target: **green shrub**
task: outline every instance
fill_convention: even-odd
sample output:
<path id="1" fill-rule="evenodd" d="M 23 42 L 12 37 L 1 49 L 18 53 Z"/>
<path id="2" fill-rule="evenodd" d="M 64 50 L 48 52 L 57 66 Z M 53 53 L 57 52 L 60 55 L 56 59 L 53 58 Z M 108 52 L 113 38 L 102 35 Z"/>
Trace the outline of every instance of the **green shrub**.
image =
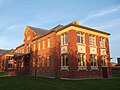
<path id="1" fill-rule="evenodd" d="M 6 72 L 0 72 L 0 76 L 3 76 L 7 74 Z"/>
<path id="2" fill-rule="evenodd" d="M 112 72 L 112 77 L 120 77 L 120 72 Z"/>

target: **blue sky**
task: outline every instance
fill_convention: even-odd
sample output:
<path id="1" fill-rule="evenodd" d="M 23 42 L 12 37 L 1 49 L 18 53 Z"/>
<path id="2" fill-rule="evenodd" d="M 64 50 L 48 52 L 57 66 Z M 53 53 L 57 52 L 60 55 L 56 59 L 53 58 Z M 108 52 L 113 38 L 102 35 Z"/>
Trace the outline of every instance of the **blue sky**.
<path id="1" fill-rule="evenodd" d="M 3 49 L 9 49 L 14 48 L 18 46 L 23 43 L 23 39 L 24 37 L 23 33 L 27 25 L 29 25 L 42 28 L 49 29 L 57 25 L 58 24 L 67 24 L 75 20 L 77 20 L 79 21 L 81 25 L 83 25 L 97 29 L 99 29 L 102 31 L 108 32 L 111 33 L 110 38 L 109 36 L 110 41 L 110 45 L 111 57 L 113 57 L 113 60 L 111 61 L 116 61 L 116 59 L 118 56 L 120 57 L 120 10 L 120 0 L 0 0 L 0 48 Z"/>

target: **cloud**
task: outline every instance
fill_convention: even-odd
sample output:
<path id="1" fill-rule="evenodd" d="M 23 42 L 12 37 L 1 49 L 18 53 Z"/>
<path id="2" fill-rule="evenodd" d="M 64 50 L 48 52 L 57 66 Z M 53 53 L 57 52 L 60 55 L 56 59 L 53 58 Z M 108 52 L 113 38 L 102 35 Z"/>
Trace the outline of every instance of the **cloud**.
<path id="1" fill-rule="evenodd" d="M 88 20 L 98 17 L 103 16 L 109 14 L 114 13 L 120 10 L 120 6 L 115 6 L 117 7 L 114 7 L 106 9 L 101 10 L 94 12 L 92 12 L 92 13 L 82 20 L 81 19 L 81 23 L 83 23 L 87 21 Z"/>
<path id="2" fill-rule="evenodd" d="M 4 31 L 6 32 L 11 31 L 21 30 L 26 27 L 25 26 L 25 25 L 21 24 L 18 24 L 14 25 L 6 26 L 7 28 L 6 27 Z"/>
<path id="3" fill-rule="evenodd" d="M 103 25 L 94 27 L 95 28 L 105 29 L 109 29 L 117 26 L 120 26 L 120 18 L 116 19 L 111 21 L 112 22 L 103 23 Z"/>
<path id="4" fill-rule="evenodd" d="M 13 25 L 11 26 L 10 26 L 5 30 L 11 30 L 15 28 L 17 26 Z"/>

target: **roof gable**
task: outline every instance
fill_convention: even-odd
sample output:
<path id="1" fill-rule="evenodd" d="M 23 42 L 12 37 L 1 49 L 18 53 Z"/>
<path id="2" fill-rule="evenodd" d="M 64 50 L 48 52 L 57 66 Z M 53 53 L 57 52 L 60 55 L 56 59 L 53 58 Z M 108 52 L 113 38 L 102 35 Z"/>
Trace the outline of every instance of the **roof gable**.
<path id="1" fill-rule="evenodd" d="M 57 32 L 61 31 L 62 30 L 71 26 L 74 26 L 80 28 L 86 29 L 91 31 L 100 33 L 108 35 L 110 35 L 110 33 L 109 33 L 95 29 L 84 26 L 80 25 L 78 21 L 74 20 L 76 21 L 71 22 L 73 23 L 68 24 L 62 28 L 58 29 Z"/>

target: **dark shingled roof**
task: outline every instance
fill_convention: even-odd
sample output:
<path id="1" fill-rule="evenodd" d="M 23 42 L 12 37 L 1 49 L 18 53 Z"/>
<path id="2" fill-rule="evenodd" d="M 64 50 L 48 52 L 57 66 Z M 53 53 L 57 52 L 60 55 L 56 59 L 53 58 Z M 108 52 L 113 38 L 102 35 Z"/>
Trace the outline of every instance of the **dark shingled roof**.
<path id="1" fill-rule="evenodd" d="M 64 27 L 65 26 L 58 24 L 60 25 L 58 25 L 51 29 L 49 30 L 53 30 L 56 31 Z"/>
<path id="2" fill-rule="evenodd" d="M 32 30 L 37 34 L 41 34 L 42 35 L 44 34 L 49 30 L 38 28 L 30 26 L 27 27 Z"/>
<path id="3" fill-rule="evenodd" d="M 0 55 L 1 55 L 7 51 L 9 50 L 0 49 Z"/>
<path id="4" fill-rule="evenodd" d="M 69 26 L 75 26 L 75 27 L 84 28 L 84 29 L 88 29 L 92 31 L 99 32 L 104 34 L 110 35 L 110 33 L 105 32 L 98 30 L 97 29 L 89 28 L 90 27 L 82 26 L 82 25 L 79 25 L 79 22 L 78 22 L 75 20 L 75 21 L 73 21 L 72 23 L 70 23 L 64 26 L 63 25 L 60 25 L 60 24 L 49 30 L 41 29 L 41 28 L 35 28 L 35 27 L 32 27 L 32 28 L 30 27 L 32 30 L 36 30 L 36 29 L 39 31 L 40 34 L 39 34 L 39 36 L 33 39 L 33 41 L 39 39 L 40 37 L 42 37 L 52 32 L 57 32 L 65 28 L 69 27 Z M 33 29 L 32 28 L 33 28 Z"/>
<path id="5" fill-rule="evenodd" d="M 7 54 L 11 53 L 14 49 L 8 50 L 6 50 L 0 49 L 0 55 Z"/>

